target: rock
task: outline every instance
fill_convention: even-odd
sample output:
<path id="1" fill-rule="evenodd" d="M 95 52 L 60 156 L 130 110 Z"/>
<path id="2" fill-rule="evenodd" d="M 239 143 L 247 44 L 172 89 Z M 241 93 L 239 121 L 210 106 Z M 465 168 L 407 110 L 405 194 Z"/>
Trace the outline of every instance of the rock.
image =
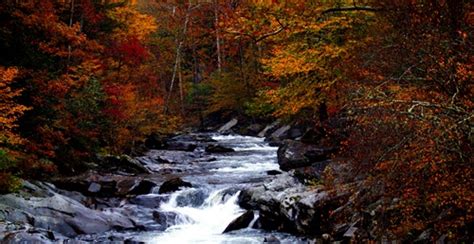
<path id="1" fill-rule="evenodd" d="M 207 146 L 206 145 L 205 151 L 209 153 L 223 153 L 232 152 L 236 151 L 234 149 L 225 147 L 220 145 L 212 144 Z"/>
<path id="2" fill-rule="evenodd" d="M 263 241 L 264 243 L 279 244 L 281 243 L 279 239 L 273 235 L 268 235 L 270 236 L 266 236 Z"/>
<path id="3" fill-rule="evenodd" d="M 259 124 L 252 124 L 242 130 L 241 133 L 245 135 L 252 136 L 257 136 L 258 133 L 263 129 L 263 125 Z"/>
<path id="4" fill-rule="evenodd" d="M 99 166 L 100 164 L 99 170 L 109 172 L 115 172 L 120 171 L 128 173 L 137 174 L 150 174 L 151 172 L 142 164 L 137 160 L 127 155 L 116 156 L 112 155 L 103 155 L 98 157 L 99 161 Z"/>
<path id="5" fill-rule="evenodd" d="M 153 188 L 157 186 L 157 184 L 151 181 L 147 180 L 142 180 L 137 184 L 136 184 L 132 187 L 128 193 L 130 195 L 142 195 L 151 193 Z"/>
<path id="6" fill-rule="evenodd" d="M 326 161 L 317 162 L 305 167 L 296 168 L 294 172 L 294 176 L 302 182 L 305 183 L 308 181 L 317 181 L 321 179 L 322 174 L 325 170 L 326 166 L 330 164 L 331 160 L 324 160 Z"/>
<path id="7" fill-rule="evenodd" d="M 30 193 L 24 190 L 16 194 L 0 195 L 0 212 L 4 221 L 15 222 L 24 225 L 31 225 L 36 228 L 46 230 L 50 229 L 61 235 L 69 237 L 73 237 L 79 234 L 91 234 L 100 233 L 116 229 L 130 229 L 136 227 L 125 215 L 106 213 L 90 209 L 86 207 L 82 204 L 72 199 L 54 192 L 54 188 L 44 184 L 37 183 L 34 187 L 36 192 Z"/>
<path id="8" fill-rule="evenodd" d="M 273 124 L 268 125 L 262 130 L 259 132 L 257 136 L 260 137 L 265 137 L 269 136 L 270 132 L 271 134 L 275 128 L 279 125 L 280 121 L 278 120 L 272 123 Z"/>
<path id="9" fill-rule="evenodd" d="M 91 193 L 98 193 L 101 189 L 101 185 L 94 182 L 92 182 L 89 186 L 87 191 Z"/>
<path id="10" fill-rule="evenodd" d="M 300 137 L 304 134 L 303 133 L 302 129 L 298 128 L 292 128 L 288 130 L 287 135 L 289 139 L 295 139 Z"/>
<path id="11" fill-rule="evenodd" d="M 30 229 L 28 230 L 23 230 L 12 232 L 6 234 L 3 240 L 0 240 L 3 243 L 53 243 L 62 242 L 60 241 L 65 239 L 63 238 L 59 239 L 54 236 L 55 235 L 48 234 L 48 231 L 46 231 L 39 229 Z"/>
<path id="12" fill-rule="evenodd" d="M 228 122 L 222 126 L 216 131 L 219 133 L 225 133 L 230 132 L 231 129 L 236 125 L 237 125 L 238 121 L 236 118 L 234 118 L 232 119 Z"/>
<path id="13" fill-rule="evenodd" d="M 160 207 L 162 203 L 170 199 L 167 199 L 169 198 L 162 195 L 157 195 L 151 194 L 149 195 L 140 195 L 130 199 L 130 203 L 146 207 L 147 208 L 155 209 Z"/>
<path id="14" fill-rule="evenodd" d="M 176 203 L 178 207 L 185 207 L 183 206 L 196 207 L 200 206 L 204 203 L 206 196 L 205 192 L 201 189 L 194 189 L 190 188 L 192 189 L 187 189 L 182 193 L 178 196 L 176 198 Z"/>
<path id="15" fill-rule="evenodd" d="M 267 170 L 267 175 L 277 175 L 282 174 L 282 172 L 278 170 L 269 170 L 268 172 Z"/>
<path id="16" fill-rule="evenodd" d="M 414 241 L 414 243 L 428 243 L 433 240 L 430 238 L 432 238 L 433 230 L 431 229 L 425 229 Z"/>
<path id="17" fill-rule="evenodd" d="M 179 190 L 180 187 L 192 187 L 192 184 L 188 182 L 183 181 L 182 179 L 178 177 L 167 181 L 162 184 L 159 190 L 159 192 L 160 194 L 172 192 Z"/>
<path id="18" fill-rule="evenodd" d="M 85 201 L 84 196 L 80 196 L 82 195 L 96 197 L 113 197 L 118 195 L 117 179 L 107 176 L 101 176 L 92 171 L 87 173 L 72 177 L 64 178 L 59 178 L 53 179 L 54 184 L 59 188 L 65 190 L 70 191 L 66 193 L 59 191 L 62 194 L 72 197 L 73 199 Z M 80 194 L 74 194 L 71 192 L 77 192 Z"/>
<path id="19" fill-rule="evenodd" d="M 321 139 L 325 136 L 325 133 L 323 129 L 321 128 L 310 128 L 301 136 L 300 141 L 304 143 L 311 144 L 315 144 L 319 143 Z"/>
<path id="20" fill-rule="evenodd" d="M 167 151 L 168 150 L 179 151 L 185 151 L 190 152 L 194 151 L 197 147 L 197 144 L 193 143 L 181 142 L 168 142 L 168 146 L 166 146 Z"/>
<path id="21" fill-rule="evenodd" d="M 176 224 L 177 217 L 178 217 L 176 213 L 174 212 L 162 212 L 154 211 L 152 215 L 155 222 L 156 221 L 163 229 L 163 230 L 171 226 Z"/>
<path id="22" fill-rule="evenodd" d="M 192 162 L 196 160 L 200 155 L 196 152 L 177 151 L 167 150 L 151 150 L 145 154 L 147 155 L 140 157 L 136 159 L 149 168 L 153 168 L 156 164 L 184 164 Z"/>
<path id="23" fill-rule="evenodd" d="M 321 148 L 314 145 L 306 144 L 298 141 L 286 140 L 283 145 L 279 147 L 277 154 L 279 164 L 281 169 L 285 171 L 292 169 L 303 167 L 311 166 L 313 163 L 328 160 L 330 153 L 335 151 L 332 149 Z"/>
<path id="24" fill-rule="evenodd" d="M 288 125 L 284 125 L 286 126 L 283 126 L 278 129 L 270 135 L 270 138 L 277 140 L 280 140 L 287 139 L 288 133 L 291 128 L 292 127 Z"/>
<path id="25" fill-rule="evenodd" d="M 145 242 L 141 241 L 139 241 L 131 239 L 127 239 L 122 243 L 127 244 L 145 244 Z"/>
<path id="26" fill-rule="evenodd" d="M 306 187 L 287 173 L 283 173 L 268 180 L 262 184 L 251 187 L 242 191 L 238 198 L 238 202 L 241 207 L 245 209 L 259 211 L 259 217 L 257 221 L 257 226 L 263 229 L 272 231 L 273 230 L 308 236 L 316 236 L 331 232 L 332 220 L 329 214 L 347 201 L 349 194 L 341 192 L 340 194 L 332 195 L 320 190 Z"/>
<path id="27" fill-rule="evenodd" d="M 354 226 L 351 226 L 344 234 L 343 236 L 347 238 L 353 239 L 351 238 L 356 238 L 356 234 L 358 230 L 358 228 Z"/>
<path id="28" fill-rule="evenodd" d="M 166 140 L 167 142 L 167 137 L 156 133 L 152 133 L 152 134 L 148 136 L 145 140 L 145 146 L 150 149 L 164 149 L 167 145 Z"/>
<path id="29" fill-rule="evenodd" d="M 254 218 L 254 214 L 253 211 L 246 211 L 246 212 L 232 221 L 226 228 L 223 232 L 224 233 L 245 228 L 247 228 Z"/>

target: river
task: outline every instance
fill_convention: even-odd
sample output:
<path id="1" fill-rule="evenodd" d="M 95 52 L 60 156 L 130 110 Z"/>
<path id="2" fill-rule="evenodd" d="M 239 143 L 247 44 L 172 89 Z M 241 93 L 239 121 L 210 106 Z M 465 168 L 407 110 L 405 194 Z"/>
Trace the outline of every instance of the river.
<path id="1" fill-rule="evenodd" d="M 230 222 L 246 211 L 238 206 L 237 200 L 240 190 L 260 182 L 271 176 L 266 173 L 271 170 L 278 170 L 279 166 L 276 161 L 276 153 L 278 148 L 269 146 L 262 138 L 234 135 L 222 135 L 212 134 L 212 139 L 219 145 L 234 149 L 234 152 L 214 154 L 210 157 L 196 158 L 196 163 L 190 163 L 174 165 L 181 174 L 182 180 L 193 183 L 193 188 L 185 188 L 170 194 L 168 200 L 159 207 L 157 211 L 167 213 L 173 213 L 174 218 L 172 225 L 164 231 L 151 231 L 136 233 L 133 239 L 149 243 L 262 243 L 265 237 L 272 236 L 278 238 L 281 242 L 288 243 L 300 242 L 299 238 L 283 233 L 271 232 L 250 228 L 258 216 L 256 212 L 254 219 L 247 228 L 223 234 L 223 232 Z M 196 151 L 203 153 L 205 147 L 198 145 Z M 151 196 L 158 194 L 152 193 Z"/>

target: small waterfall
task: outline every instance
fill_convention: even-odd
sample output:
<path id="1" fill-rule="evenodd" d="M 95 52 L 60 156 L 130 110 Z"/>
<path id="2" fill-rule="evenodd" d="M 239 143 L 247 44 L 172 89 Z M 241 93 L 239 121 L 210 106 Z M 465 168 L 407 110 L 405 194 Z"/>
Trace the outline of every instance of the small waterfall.
<path id="1" fill-rule="evenodd" d="M 277 148 L 269 146 L 262 138 L 232 135 L 215 135 L 211 138 L 216 140 L 218 144 L 227 147 L 233 148 L 235 152 L 219 154 L 213 154 L 213 160 L 195 162 L 192 167 L 200 167 L 196 174 L 183 175 L 183 179 L 193 184 L 194 188 L 186 188 L 170 194 L 167 202 L 161 204 L 156 211 L 164 213 L 171 213 L 174 217 L 174 223 L 164 231 L 152 233 L 142 240 L 149 243 L 261 243 L 267 233 L 261 230 L 252 229 L 258 218 L 258 212 L 247 228 L 223 234 L 222 233 L 233 220 L 246 212 L 238 206 L 238 197 L 241 190 L 263 180 L 268 178 L 267 171 L 280 168 L 276 161 L 276 154 Z M 280 237 L 285 238 L 284 233 L 272 233 Z"/>
<path id="2" fill-rule="evenodd" d="M 176 219 L 176 223 L 161 234 L 150 240 L 155 243 L 193 243 L 201 241 L 215 240 L 220 238 L 221 234 L 228 224 L 244 212 L 237 204 L 237 199 L 240 192 L 236 192 L 228 198 L 225 197 L 226 193 L 225 189 L 218 189 L 211 192 L 202 205 L 198 207 L 188 206 L 181 206 L 177 200 L 181 196 L 188 193 L 192 189 L 185 189 L 172 194 L 169 201 L 161 206 L 159 210 L 167 212 L 173 212 L 177 214 Z"/>

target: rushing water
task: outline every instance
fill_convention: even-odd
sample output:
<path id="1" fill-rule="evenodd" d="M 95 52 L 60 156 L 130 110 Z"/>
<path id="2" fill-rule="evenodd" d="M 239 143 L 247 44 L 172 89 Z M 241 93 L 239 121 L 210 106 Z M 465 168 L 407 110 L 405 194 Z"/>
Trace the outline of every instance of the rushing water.
<path id="1" fill-rule="evenodd" d="M 176 214 L 173 224 L 164 231 L 148 232 L 137 239 L 150 243 L 262 243 L 265 237 L 272 234 L 284 242 L 298 242 L 296 238 L 283 233 L 270 233 L 251 228 L 252 222 L 248 228 L 223 234 L 224 230 L 231 221 L 245 212 L 237 203 L 239 191 L 263 180 L 268 177 L 267 171 L 279 169 L 276 160 L 277 147 L 271 147 L 260 138 L 234 135 L 213 135 L 212 138 L 220 145 L 233 148 L 236 152 L 220 154 L 214 154 L 212 160 L 200 162 L 198 166 L 201 170 L 188 175 L 182 174 L 183 180 L 190 182 L 196 187 L 186 188 L 170 194 L 168 201 L 160 206 L 158 211 Z M 197 148 L 202 151 L 203 147 Z"/>

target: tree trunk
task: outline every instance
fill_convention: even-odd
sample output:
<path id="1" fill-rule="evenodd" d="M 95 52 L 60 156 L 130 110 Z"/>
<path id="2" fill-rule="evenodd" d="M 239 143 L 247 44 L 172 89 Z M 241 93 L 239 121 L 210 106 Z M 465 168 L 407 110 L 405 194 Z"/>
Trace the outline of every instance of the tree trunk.
<path id="1" fill-rule="evenodd" d="M 222 63 L 221 50 L 220 41 L 219 24 L 218 5 L 218 4 L 217 0 L 215 1 L 214 2 L 214 15 L 216 39 L 217 63 L 219 76 L 221 74 L 222 70 Z"/>
<path id="2" fill-rule="evenodd" d="M 182 34 L 180 35 L 178 34 L 176 38 L 177 43 L 176 52 L 176 56 L 173 71 L 172 77 L 169 88 L 168 95 L 165 101 L 164 112 L 167 113 L 169 108 L 169 102 L 171 98 L 172 93 L 178 70 L 180 66 L 181 58 L 181 49 L 184 42 L 184 37 L 187 31 L 187 29 L 191 7 L 191 2 L 189 2 L 189 4 L 188 9 L 186 13 L 185 18 Z"/>

